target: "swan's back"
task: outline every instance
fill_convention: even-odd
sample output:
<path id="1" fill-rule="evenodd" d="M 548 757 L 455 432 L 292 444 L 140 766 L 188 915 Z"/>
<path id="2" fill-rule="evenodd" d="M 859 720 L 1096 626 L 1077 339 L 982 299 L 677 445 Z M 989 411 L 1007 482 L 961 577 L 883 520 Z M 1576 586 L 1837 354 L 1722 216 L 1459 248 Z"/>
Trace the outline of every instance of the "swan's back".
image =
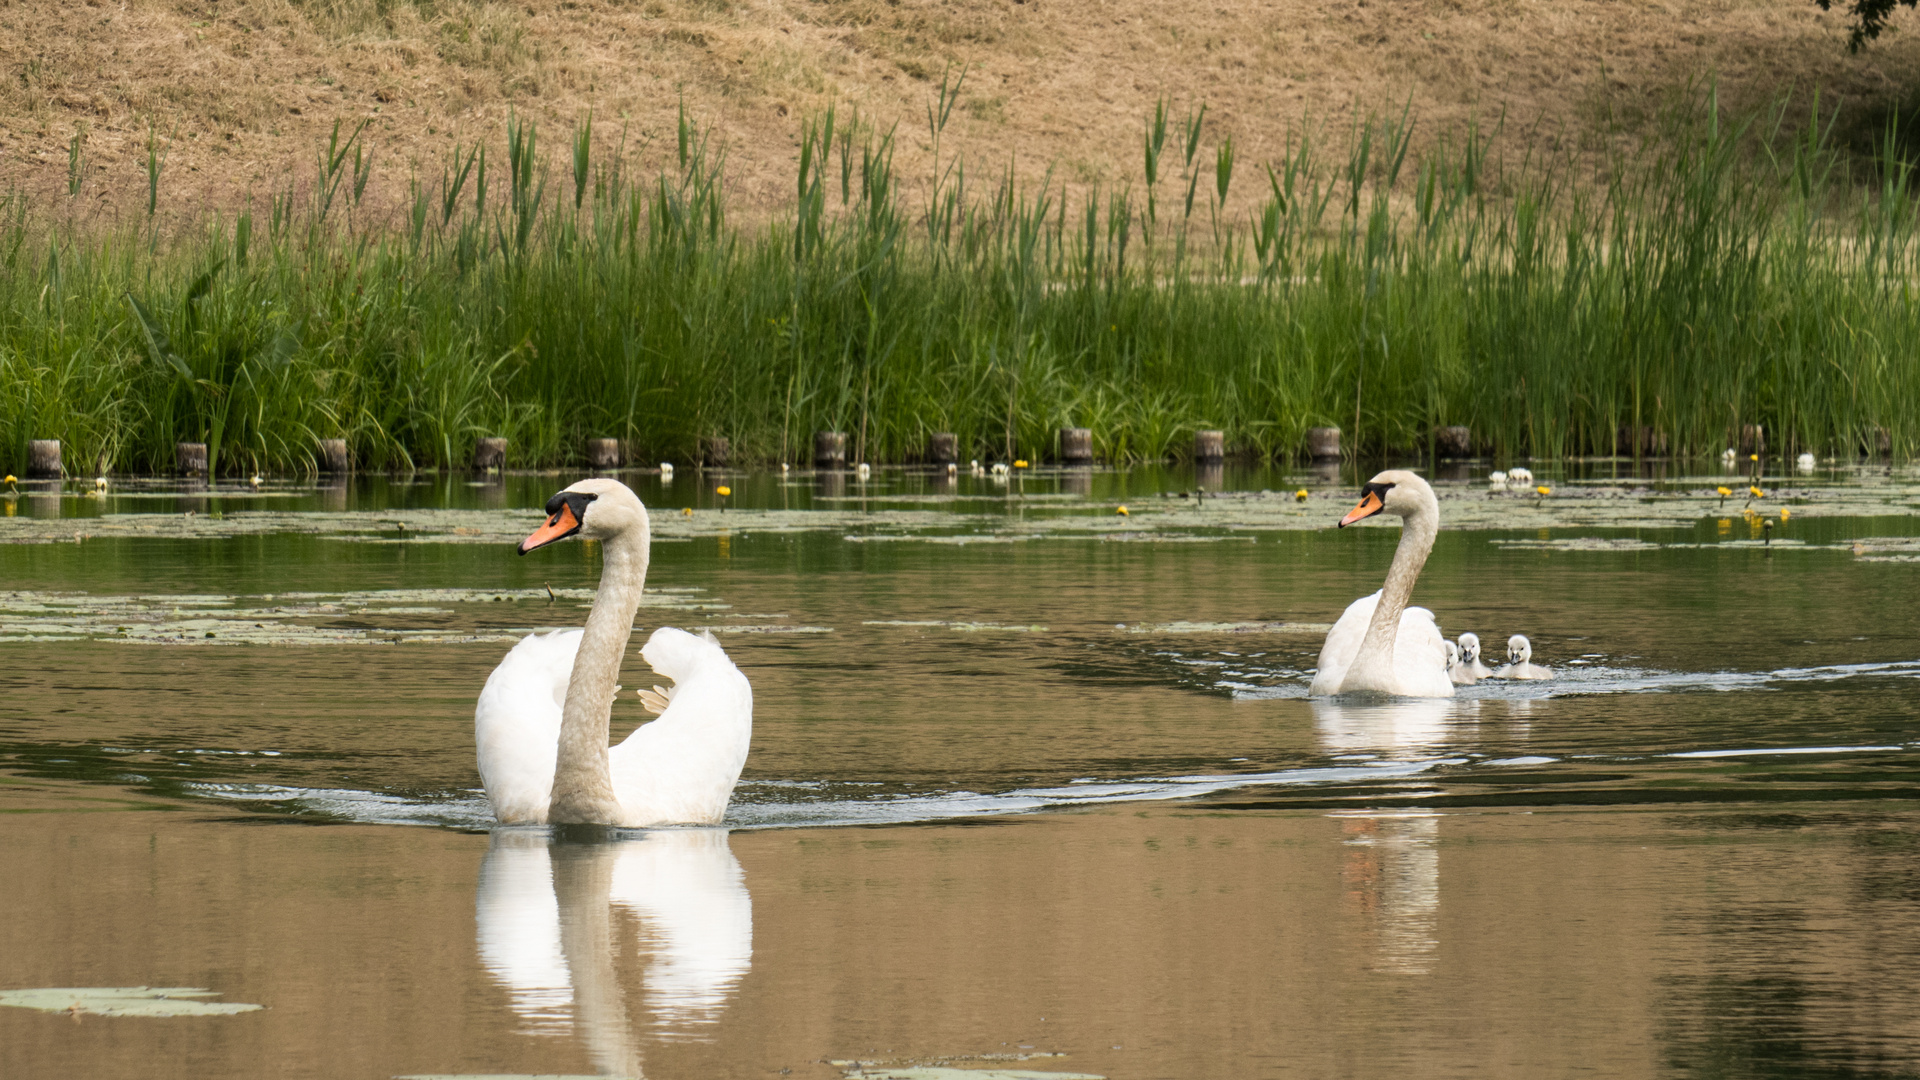
<path id="1" fill-rule="evenodd" d="M 1446 667 L 1445 640 L 1430 609 L 1410 605 L 1402 613 L 1392 656 L 1392 687 L 1366 687 L 1366 689 L 1413 697 L 1453 697 L 1453 684 Z M 1376 592 L 1351 603 L 1328 634 L 1318 659 L 1315 676 L 1308 691 L 1312 697 L 1331 696 L 1344 692 L 1350 668 L 1357 657 L 1382 593 Z"/>
<path id="2" fill-rule="evenodd" d="M 583 631 L 575 629 L 528 636 L 515 645 L 488 678 L 477 703 L 475 729 L 478 764 L 482 782 L 497 819 L 505 824 L 537 824 L 546 822 L 554 774 L 562 708 Z"/>
<path id="3" fill-rule="evenodd" d="M 640 652 L 655 671 L 675 680 L 666 710 L 611 749 L 610 762 L 614 787 L 623 809 L 623 826 L 720 823 L 748 752 L 751 735 L 752 693 L 748 682 L 710 633 L 697 636 L 670 627 L 656 630 Z"/>

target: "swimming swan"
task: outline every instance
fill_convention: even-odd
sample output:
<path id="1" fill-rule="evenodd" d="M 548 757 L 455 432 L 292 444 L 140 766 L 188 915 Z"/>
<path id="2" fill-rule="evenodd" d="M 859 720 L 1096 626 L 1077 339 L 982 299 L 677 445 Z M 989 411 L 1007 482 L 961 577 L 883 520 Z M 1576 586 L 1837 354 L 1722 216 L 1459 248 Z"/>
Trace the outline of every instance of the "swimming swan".
<path id="1" fill-rule="evenodd" d="M 1461 654 L 1460 669 L 1477 680 L 1489 677 L 1494 673 L 1481 660 L 1481 645 L 1476 633 L 1469 632 L 1459 635 L 1458 646 Z"/>
<path id="2" fill-rule="evenodd" d="M 1547 680 L 1555 677 L 1550 668 L 1530 663 L 1531 649 L 1529 640 L 1523 635 L 1515 634 L 1508 639 L 1508 664 L 1493 673 L 1494 678 L 1525 680 Z"/>
<path id="3" fill-rule="evenodd" d="M 642 593 L 649 558 L 650 530 L 646 509 L 632 491 L 617 481 L 596 477 L 572 485 L 547 502 L 548 521 L 519 545 L 521 555 L 573 535 L 601 541 L 605 559 L 599 589 L 583 629 L 529 635 L 515 646 L 489 676 L 474 713 L 478 763 L 484 788 L 498 820 L 507 824 L 606 824 L 635 827 L 669 824 L 714 824 L 721 820 L 746 758 L 751 734 L 752 688 L 713 638 L 664 627 L 655 631 L 640 652 L 656 672 L 675 681 L 671 690 L 641 691 L 642 702 L 658 716 L 609 749 L 609 726 L 619 669 Z"/>
<path id="4" fill-rule="evenodd" d="M 1430 699 L 1453 696 L 1453 684 L 1447 671 L 1444 640 L 1430 610 L 1407 606 L 1412 589 L 1435 541 L 1439 516 L 1437 501 L 1428 483 L 1410 471 L 1390 470 L 1377 475 L 1363 487 L 1361 502 L 1339 522 L 1343 527 L 1384 511 L 1399 515 L 1406 521 L 1383 590 L 1351 603 L 1327 635 L 1310 688 L 1311 697 L 1364 691 Z"/>

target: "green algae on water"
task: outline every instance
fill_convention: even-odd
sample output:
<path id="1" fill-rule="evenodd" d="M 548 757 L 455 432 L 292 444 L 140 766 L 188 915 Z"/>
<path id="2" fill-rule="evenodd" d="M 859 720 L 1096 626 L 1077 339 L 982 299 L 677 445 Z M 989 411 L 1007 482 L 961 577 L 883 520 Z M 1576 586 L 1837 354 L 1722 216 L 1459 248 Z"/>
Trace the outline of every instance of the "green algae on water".
<path id="1" fill-rule="evenodd" d="M 44 988 L 0 991 L 0 1005 L 34 1009 L 45 1012 L 105 1016 L 167 1017 L 231 1015 L 263 1009 L 262 1005 L 243 1003 L 198 1000 L 219 995 L 201 987 L 138 987 Z"/>

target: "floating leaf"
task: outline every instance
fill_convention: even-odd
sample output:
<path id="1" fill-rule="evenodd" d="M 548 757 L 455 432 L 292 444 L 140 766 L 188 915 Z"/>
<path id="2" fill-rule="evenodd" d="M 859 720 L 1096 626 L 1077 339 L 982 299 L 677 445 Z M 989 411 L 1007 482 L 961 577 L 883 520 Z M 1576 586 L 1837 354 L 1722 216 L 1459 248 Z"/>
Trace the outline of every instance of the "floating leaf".
<path id="1" fill-rule="evenodd" d="M 85 1014 L 105 1016 L 137 1016 L 156 1017 L 229 1015 L 263 1009 L 257 1004 L 213 1002 L 194 999 L 217 996 L 216 992 L 201 988 L 179 987 L 94 987 L 90 988 L 46 988 L 0 991 L 0 1005 L 36 1009 L 44 1012 Z"/>
<path id="2" fill-rule="evenodd" d="M 860 1069 L 847 1074 L 850 1080 L 1106 1080 L 1096 1074 L 1008 1069 L 968 1069 L 940 1066 L 919 1066 L 915 1067 L 884 1067 Z"/>

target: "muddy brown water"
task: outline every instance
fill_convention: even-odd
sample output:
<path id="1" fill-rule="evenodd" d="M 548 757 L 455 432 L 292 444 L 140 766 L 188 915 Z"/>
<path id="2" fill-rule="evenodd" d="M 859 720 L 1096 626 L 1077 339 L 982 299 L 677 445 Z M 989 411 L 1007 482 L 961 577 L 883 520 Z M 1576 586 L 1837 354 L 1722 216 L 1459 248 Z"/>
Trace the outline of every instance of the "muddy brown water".
<path id="1" fill-rule="evenodd" d="M 964 477 L 955 492 L 891 473 L 869 507 L 847 507 L 812 478 L 744 477 L 730 512 L 783 509 L 800 519 L 722 525 L 707 489 L 633 478 L 660 518 L 697 506 L 657 547 L 640 625 L 711 626 L 755 685 L 756 739 L 727 828 L 580 838 L 492 828 L 472 768 L 471 703 L 488 670 L 519 633 L 580 622 L 598 567 L 584 544 L 518 558 L 491 538 L 512 534 L 564 477 L 282 489 L 217 498 L 160 487 L 19 502 L 17 543 L 0 546 L 0 852 L 10 905 L 0 929 L 0 987 L 198 987 L 261 1011 L 155 1019 L 0 1007 L 0 1074 L 23 1077 L 544 1075 L 935 1077 L 939 1068 L 1131 1078 L 1293 1076 L 1913 1076 L 1920 1051 L 1920 784 L 1920 644 L 1910 478 L 1842 470 L 1815 478 L 1767 546 L 1741 517 L 1704 502 L 1661 527 L 1598 525 L 1602 496 L 1548 524 L 1447 530 L 1416 593 L 1450 632 L 1528 633 L 1558 681 L 1471 687 L 1451 702 L 1316 703 L 1303 690 L 1325 624 L 1382 577 L 1396 530 L 1287 527 L 1271 502 L 1303 482 L 1331 510 L 1345 489 L 1307 475 L 1234 473 L 1216 484 L 1245 495 L 1142 515 L 1103 536 L 1114 499 L 1176 501 L 1192 474 L 1144 471 L 1029 481 L 1030 500 Z M 1650 489 L 1698 492 L 1711 473 Z M 283 522 L 248 522 L 267 497 Z M 617 730 L 644 718 L 623 696 Z M 436 536 L 416 524 L 468 514 Z"/>

